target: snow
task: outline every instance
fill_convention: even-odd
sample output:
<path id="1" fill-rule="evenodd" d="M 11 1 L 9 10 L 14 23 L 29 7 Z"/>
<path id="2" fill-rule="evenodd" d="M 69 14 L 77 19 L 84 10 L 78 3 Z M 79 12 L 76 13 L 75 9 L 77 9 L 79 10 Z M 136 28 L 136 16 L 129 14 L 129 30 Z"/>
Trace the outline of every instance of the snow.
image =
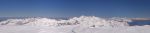
<path id="1" fill-rule="evenodd" d="M 92 16 L 80 16 L 82 17 L 77 17 L 71 18 L 67 20 L 59 20 L 55 19 L 43 18 L 37 17 L 39 18 L 33 18 L 17 19 L 10 19 L 3 21 L 0 22 L 0 33 L 150 33 L 149 31 L 150 31 L 149 27 L 150 29 L 150 26 L 149 25 L 141 26 L 128 26 L 130 25 L 126 22 L 131 22 L 133 21 L 127 18 L 120 18 L 116 17 L 112 18 L 103 18 Z"/>

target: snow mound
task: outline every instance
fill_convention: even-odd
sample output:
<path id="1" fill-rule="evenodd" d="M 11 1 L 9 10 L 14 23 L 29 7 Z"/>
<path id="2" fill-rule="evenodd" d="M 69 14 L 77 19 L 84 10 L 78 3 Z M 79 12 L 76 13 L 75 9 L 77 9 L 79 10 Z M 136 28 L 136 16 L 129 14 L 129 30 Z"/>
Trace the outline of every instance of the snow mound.
<path id="1" fill-rule="evenodd" d="M 8 25 L 12 26 L 13 24 L 13 26 L 20 25 L 35 26 L 61 26 L 72 25 L 76 25 L 88 27 L 105 27 L 103 26 L 108 27 L 121 26 L 129 26 L 127 22 L 129 22 L 133 21 L 127 18 L 117 18 L 119 17 L 111 18 L 103 18 L 92 16 L 81 16 L 79 17 L 74 17 L 67 20 L 60 20 L 45 18 L 39 18 L 41 17 L 36 18 L 32 18 L 18 19 L 10 19 L 3 21 L 0 22 L 1 27 L 3 25 Z"/>

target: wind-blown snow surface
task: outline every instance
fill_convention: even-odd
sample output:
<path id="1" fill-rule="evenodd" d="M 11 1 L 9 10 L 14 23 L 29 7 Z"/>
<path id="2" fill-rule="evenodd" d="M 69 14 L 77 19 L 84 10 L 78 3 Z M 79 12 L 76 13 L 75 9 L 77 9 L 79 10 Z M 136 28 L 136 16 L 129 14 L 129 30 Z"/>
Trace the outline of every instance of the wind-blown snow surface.
<path id="1" fill-rule="evenodd" d="M 33 18 L 17 19 L 10 19 L 3 21 L 0 22 L 0 33 L 150 33 L 150 26 L 129 26 L 128 22 L 129 22 L 133 21 L 127 18 L 116 18 L 118 17 L 112 18 L 106 18 L 108 19 L 104 18 L 101 18 L 93 16 L 80 16 L 82 17 L 77 17 L 71 18 L 67 20 L 58 19 L 60 20 L 55 19 L 43 18 Z"/>

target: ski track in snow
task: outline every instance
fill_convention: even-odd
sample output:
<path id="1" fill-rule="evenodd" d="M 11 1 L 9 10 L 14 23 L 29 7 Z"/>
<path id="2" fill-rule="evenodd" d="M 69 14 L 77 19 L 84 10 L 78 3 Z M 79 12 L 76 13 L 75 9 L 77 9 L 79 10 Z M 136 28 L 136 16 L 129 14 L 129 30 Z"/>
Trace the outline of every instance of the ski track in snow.
<path id="1" fill-rule="evenodd" d="M 149 30 L 150 26 L 149 25 L 145 26 L 128 26 L 130 25 L 126 22 L 131 22 L 132 20 L 125 18 L 120 18 L 114 17 L 116 18 L 111 18 L 105 19 L 107 18 L 101 18 L 93 16 L 82 16 L 80 17 L 76 17 L 66 20 L 60 20 L 45 18 L 33 18 L 17 19 L 10 19 L 3 21 L 0 22 L 0 33 L 150 33 L 150 28 Z"/>

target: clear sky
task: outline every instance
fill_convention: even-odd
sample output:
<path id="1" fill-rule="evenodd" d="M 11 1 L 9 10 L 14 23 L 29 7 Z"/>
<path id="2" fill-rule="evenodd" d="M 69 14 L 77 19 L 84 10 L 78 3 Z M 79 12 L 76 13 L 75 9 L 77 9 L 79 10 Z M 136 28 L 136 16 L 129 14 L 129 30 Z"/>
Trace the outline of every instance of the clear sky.
<path id="1" fill-rule="evenodd" d="M 125 17 L 150 17 L 150 0 L 0 0 L 0 16 L 17 16 L 15 17 L 20 16 L 48 16 L 52 17 L 51 16 L 63 17 L 67 16 L 66 17 L 72 16 L 71 17 L 75 16 L 79 16 L 83 15 L 92 16 L 107 17 L 117 17 L 115 16 L 120 17 L 118 16 Z"/>

